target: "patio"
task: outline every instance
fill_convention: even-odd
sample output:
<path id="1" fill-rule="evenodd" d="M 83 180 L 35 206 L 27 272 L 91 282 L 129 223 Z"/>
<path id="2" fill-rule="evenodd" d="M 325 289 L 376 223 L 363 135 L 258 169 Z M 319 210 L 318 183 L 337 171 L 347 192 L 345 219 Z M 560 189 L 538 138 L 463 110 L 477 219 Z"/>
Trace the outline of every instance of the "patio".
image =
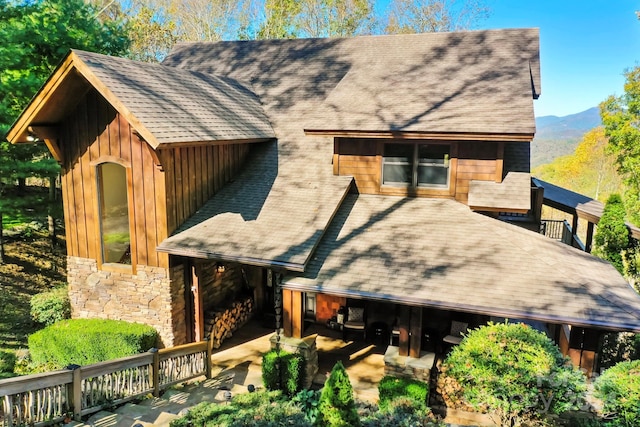
<path id="1" fill-rule="evenodd" d="M 314 386 L 321 387 L 338 359 L 343 362 L 352 384 L 355 396 L 359 399 L 374 402 L 378 399 L 377 384 L 384 375 L 384 353 L 387 347 L 358 341 L 343 341 L 341 332 L 329 329 L 320 324 L 313 324 L 305 332 L 305 336 L 318 333 L 317 343 L 319 371 L 313 380 Z M 262 355 L 271 349 L 269 339 L 274 333 L 274 329 L 256 320 L 252 320 L 224 341 L 220 348 L 215 350 L 212 356 L 213 376 L 219 378 L 227 378 L 230 390 L 235 393 L 246 392 L 248 384 L 252 384 L 257 387 L 262 387 L 261 369 Z"/>

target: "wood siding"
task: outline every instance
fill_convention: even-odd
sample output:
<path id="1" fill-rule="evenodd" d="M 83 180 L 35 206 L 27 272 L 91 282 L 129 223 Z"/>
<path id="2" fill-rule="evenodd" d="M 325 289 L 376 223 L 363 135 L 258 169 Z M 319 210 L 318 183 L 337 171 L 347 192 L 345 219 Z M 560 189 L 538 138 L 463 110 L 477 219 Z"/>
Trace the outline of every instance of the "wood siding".
<path id="1" fill-rule="evenodd" d="M 159 156 L 137 134 L 128 122 L 95 90 L 90 90 L 80 101 L 77 106 L 60 124 L 60 145 L 65 159 L 62 175 L 63 196 L 68 255 L 99 260 L 101 264 L 101 251 L 96 166 L 105 161 L 116 162 L 127 168 L 132 263 L 168 268 L 168 255 L 156 252 L 155 247 L 198 209 L 236 173 L 248 153 L 248 146 L 244 144 L 172 148 L 161 151 Z"/>
<path id="2" fill-rule="evenodd" d="M 334 174 L 339 175 L 348 175 L 354 177 L 358 192 L 365 194 L 381 194 L 405 196 L 444 197 L 454 198 L 459 201 L 466 204 L 468 199 L 469 184 L 470 180 L 481 180 L 502 182 L 502 167 L 503 147 L 502 143 L 482 141 L 451 141 L 450 182 L 449 189 L 411 189 L 381 185 L 382 163 L 384 144 L 391 140 L 356 138 L 335 138 L 334 147 Z M 421 142 L 414 140 L 405 140 L 406 143 Z"/>

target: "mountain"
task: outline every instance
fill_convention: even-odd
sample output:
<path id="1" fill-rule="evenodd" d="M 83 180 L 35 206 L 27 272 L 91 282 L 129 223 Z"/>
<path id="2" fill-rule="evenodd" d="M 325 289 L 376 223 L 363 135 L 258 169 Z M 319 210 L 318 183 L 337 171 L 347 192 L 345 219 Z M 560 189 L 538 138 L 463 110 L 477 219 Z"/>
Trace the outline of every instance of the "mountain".
<path id="1" fill-rule="evenodd" d="M 532 143 L 531 150 L 531 166 L 534 167 L 543 164 L 550 163 L 554 158 L 565 155 L 571 154 L 580 141 L 584 133 L 602 124 L 598 107 L 594 107 L 582 112 L 561 117 L 555 116 L 546 116 L 536 117 L 536 135 Z"/>

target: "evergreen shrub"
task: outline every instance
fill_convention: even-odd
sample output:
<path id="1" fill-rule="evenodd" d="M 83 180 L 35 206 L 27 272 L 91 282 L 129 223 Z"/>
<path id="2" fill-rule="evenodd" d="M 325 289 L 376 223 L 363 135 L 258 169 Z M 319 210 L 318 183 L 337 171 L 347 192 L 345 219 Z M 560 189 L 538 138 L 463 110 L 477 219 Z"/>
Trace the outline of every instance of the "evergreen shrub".
<path id="1" fill-rule="evenodd" d="M 266 389 L 271 391 L 282 390 L 287 396 L 291 397 L 295 395 L 302 389 L 304 368 L 304 358 L 301 354 L 291 353 L 281 350 L 280 351 L 272 350 L 263 355 L 262 368 L 262 373 L 263 383 Z"/>
<path id="2" fill-rule="evenodd" d="M 626 213 L 625 208 L 620 195 L 616 194 L 612 194 L 607 201 L 601 218 L 598 224 L 594 239 L 593 254 L 609 262 L 622 274 L 624 274 L 623 254 L 630 246 L 630 237 L 629 230 L 625 222 Z"/>
<path id="3" fill-rule="evenodd" d="M 352 427 L 361 425 L 360 419 L 357 411 L 352 388 L 348 375 L 341 361 L 338 361 L 334 366 L 321 392 L 318 417 L 316 421 L 315 425 L 321 427 Z"/>
<path id="4" fill-rule="evenodd" d="M 562 356 L 558 347 L 544 334 L 524 324 L 512 324 L 506 323 L 490 324 L 471 331 L 461 343 L 453 349 L 444 362 L 438 385 L 439 391 L 452 402 L 461 401 L 479 411 L 489 413 L 498 418 L 500 425 L 538 425 L 546 414 L 557 414 L 582 407 L 586 390 L 586 380 L 582 372 L 570 365 L 569 361 Z"/>
<path id="5" fill-rule="evenodd" d="M 425 382 L 413 379 L 403 378 L 399 378 L 391 376 L 384 376 L 378 385 L 379 395 L 379 408 L 383 411 L 387 410 L 390 402 L 399 397 L 403 397 L 414 402 L 414 407 L 427 406 L 427 401 L 429 390 L 429 385 Z"/>
<path id="6" fill-rule="evenodd" d="M 71 307 L 66 286 L 61 286 L 52 290 L 34 295 L 30 301 L 30 313 L 33 320 L 38 323 L 48 326 L 58 321 L 65 319 L 69 319 L 71 315 Z"/>
<path id="7" fill-rule="evenodd" d="M 141 353 L 149 350 L 157 345 L 158 333 L 152 326 L 122 321 L 103 319 L 74 319 L 60 321 L 41 330 L 29 336 L 28 343 L 32 362 L 38 365 L 43 364 L 52 364 L 59 368 L 74 364 L 82 366 Z"/>
<path id="8" fill-rule="evenodd" d="M 312 427 L 306 419 L 299 406 L 294 403 L 279 391 L 259 391 L 254 393 L 245 393 L 234 396 L 229 404 L 203 402 L 190 409 L 184 417 L 171 421 L 170 427 L 186 427 L 199 426 L 222 427 L 243 427 L 247 426 L 258 427 L 292 426 L 301 427 Z"/>
<path id="9" fill-rule="evenodd" d="M 640 360 L 620 362 L 614 366 L 604 371 L 602 375 L 597 378 L 594 384 L 595 388 L 595 395 L 603 401 L 603 412 L 610 414 L 612 419 L 607 422 L 607 426 L 624 427 L 638 425 L 640 418 Z"/>

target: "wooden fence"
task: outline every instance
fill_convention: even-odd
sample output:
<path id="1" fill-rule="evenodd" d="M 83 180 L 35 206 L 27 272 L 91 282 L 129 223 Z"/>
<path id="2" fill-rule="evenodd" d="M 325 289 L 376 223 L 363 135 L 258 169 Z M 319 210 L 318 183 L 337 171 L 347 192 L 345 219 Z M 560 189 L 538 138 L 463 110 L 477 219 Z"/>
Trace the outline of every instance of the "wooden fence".
<path id="1" fill-rule="evenodd" d="M 151 394 L 158 398 L 160 391 L 174 385 L 201 376 L 211 377 L 211 358 L 212 350 L 211 341 L 205 341 L 159 350 L 153 349 L 146 353 L 86 366 L 70 366 L 64 370 L 0 380 L 1 418 L 0 427 L 10 427 L 20 425 L 44 426 L 60 422 L 68 418 L 72 418 L 78 421 L 84 416 L 98 411 L 106 407 L 121 403 Z"/>

